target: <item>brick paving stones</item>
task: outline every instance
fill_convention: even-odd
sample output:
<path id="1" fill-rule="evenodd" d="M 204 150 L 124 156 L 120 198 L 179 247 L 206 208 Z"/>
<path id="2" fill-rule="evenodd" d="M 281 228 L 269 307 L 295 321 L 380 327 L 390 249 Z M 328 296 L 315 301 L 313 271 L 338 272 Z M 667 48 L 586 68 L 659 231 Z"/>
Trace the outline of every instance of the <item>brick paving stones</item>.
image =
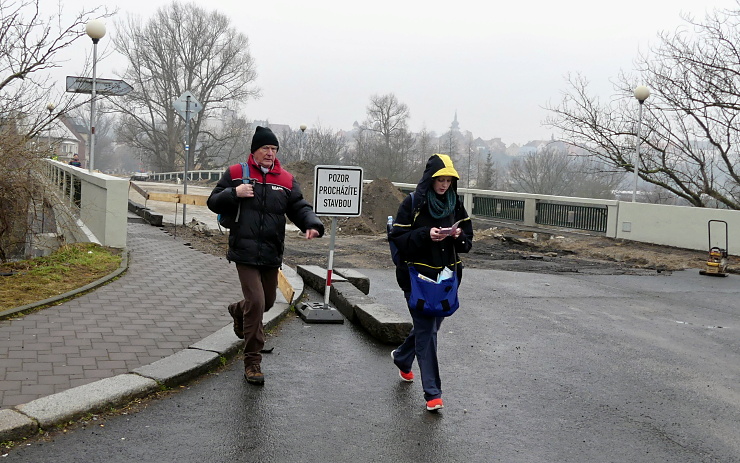
<path id="1" fill-rule="evenodd" d="M 225 259 L 200 252 L 182 244 L 159 228 L 139 223 L 128 223 L 129 270 L 116 280 L 87 294 L 18 319 L 0 321 L 0 407 L 4 409 L 74 387 L 125 373 L 173 354 L 217 331 L 232 322 L 225 306 L 241 297 L 236 270 Z"/>

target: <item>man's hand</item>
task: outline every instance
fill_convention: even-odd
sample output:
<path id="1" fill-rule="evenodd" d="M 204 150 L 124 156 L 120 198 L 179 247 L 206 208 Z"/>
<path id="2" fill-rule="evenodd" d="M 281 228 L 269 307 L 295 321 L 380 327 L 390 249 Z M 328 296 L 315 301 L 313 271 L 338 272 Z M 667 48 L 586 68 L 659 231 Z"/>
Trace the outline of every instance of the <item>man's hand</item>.
<path id="1" fill-rule="evenodd" d="M 319 233 L 317 230 L 313 229 L 307 229 L 305 235 L 306 239 L 311 240 L 309 239 L 318 238 L 320 234 Z"/>
<path id="2" fill-rule="evenodd" d="M 249 198 L 254 197 L 254 192 L 252 184 L 242 183 L 235 188 L 236 196 L 240 198 Z"/>

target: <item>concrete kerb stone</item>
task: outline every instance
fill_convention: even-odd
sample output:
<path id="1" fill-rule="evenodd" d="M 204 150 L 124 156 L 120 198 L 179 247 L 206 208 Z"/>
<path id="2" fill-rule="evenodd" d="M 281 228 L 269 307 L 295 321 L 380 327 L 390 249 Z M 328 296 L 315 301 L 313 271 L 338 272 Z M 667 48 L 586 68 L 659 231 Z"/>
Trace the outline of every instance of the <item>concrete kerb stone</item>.
<path id="1" fill-rule="evenodd" d="M 366 295 L 369 294 L 370 286 L 370 281 L 368 277 L 357 271 L 353 269 L 342 268 L 338 268 L 334 271 L 345 278 L 351 283 L 358 289 Z"/>
<path id="2" fill-rule="evenodd" d="M 218 365 L 219 359 L 219 354 L 212 352 L 193 349 L 184 349 L 174 354 L 152 363 L 132 370 L 131 372 L 153 380 L 168 387 L 172 387 L 185 382 L 206 373 Z"/>
<path id="3" fill-rule="evenodd" d="M 330 300 L 343 315 L 350 321 L 361 326 L 376 339 L 387 344 L 401 344 L 412 328 L 411 321 L 402 317 L 383 305 L 376 303 L 375 299 L 367 295 L 350 283 L 343 277 L 332 278 Z M 326 270 L 316 266 L 298 266 L 297 271 L 305 283 L 318 291 L 322 291 L 326 284 L 325 279 Z M 362 275 L 358 272 L 354 271 L 353 279 Z"/>
<path id="4" fill-rule="evenodd" d="M 29 417 L 15 410 L 7 409 L 2 409 L 0 412 L 0 442 L 5 442 L 23 438 L 35 434 L 39 428 L 38 423 Z"/>
<path id="5" fill-rule="evenodd" d="M 189 346 L 190 349 L 195 349 L 203 351 L 212 352 L 229 358 L 238 353 L 239 348 L 243 344 L 243 340 L 237 338 L 234 333 L 232 325 L 230 324 L 205 338 Z"/>
<path id="6" fill-rule="evenodd" d="M 129 199 L 128 204 L 128 209 L 132 212 L 145 219 L 151 225 L 159 227 L 163 226 L 163 216 L 160 214 L 155 214 L 149 209 L 144 206 L 137 203 Z"/>
<path id="7" fill-rule="evenodd" d="M 355 314 L 359 324 L 371 334 L 375 338 L 386 344 L 399 346 L 406 339 L 412 328 L 412 322 L 407 320 L 403 320 L 398 314 L 384 305 L 376 303 L 364 303 L 355 305 Z"/>
<path id="8" fill-rule="evenodd" d="M 366 303 L 373 303 L 375 300 L 361 291 L 348 281 L 332 282 L 330 295 L 330 299 L 341 313 L 353 323 L 357 323 L 356 313 L 355 311 L 357 304 Z"/>
<path id="9" fill-rule="evenodd" d="M 299 276 L 303 279 L 304 283 L 311 287 L 323 295 L 326 283 L 326 277 L 327 269 L 314 265 L 299 265 L 296 269 Z M 340 282 L 346 282 L 347 280 L 340 275 L 334 274 L 332 277 L 332 284 Z"/>
<path id="10" fill-rule="evenodd" d="M 94 382 L 73 388 L 17 406 L 17 410 L 31 419 L 36 421 L 41 428 L 48 428 L 80 417 L 88 413 L 102 412 L 110 408 L 129 402 L 134 399 L 148 395 L 158 388 L 158 384 L 154 380 L 133 374 L 123 374 L 114 377 L 102 379 Z"/>

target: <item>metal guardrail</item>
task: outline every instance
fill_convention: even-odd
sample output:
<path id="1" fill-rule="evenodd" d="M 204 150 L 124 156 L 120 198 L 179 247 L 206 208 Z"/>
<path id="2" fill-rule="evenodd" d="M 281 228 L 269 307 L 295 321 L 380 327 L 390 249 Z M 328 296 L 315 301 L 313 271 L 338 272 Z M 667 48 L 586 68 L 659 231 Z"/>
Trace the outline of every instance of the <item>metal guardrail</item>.
<path id="1" fill-rule="evenodd" d="M 222 170 L 214 170 L 192 171 L 188 171 L 188 181 L 211 181 L 216 182 L 220 179 L 224 172 L 223 168 Z M 169 181 L 184 180 L 184 172 L 165 172 L 163 173 L 149 173 L 146 180 L 151 181 Z"/>
<path id="2" fill-rule="evenodd" d="M 473 195 L 472 215 L 520 222 L 524 222 L 525 201 L 521 200 L 498 198 L 490 196 L 479 196 Z"/>
<path id="3" fill-rule="evenodd" d="M 536 217 L 536 224 L 590 231 L 598 233 L 605 233 L 607 230 L 608 211 L 606 206 L 591 206 L 567 204 L 538 201 L 536 208 L 537 212 Z"/>

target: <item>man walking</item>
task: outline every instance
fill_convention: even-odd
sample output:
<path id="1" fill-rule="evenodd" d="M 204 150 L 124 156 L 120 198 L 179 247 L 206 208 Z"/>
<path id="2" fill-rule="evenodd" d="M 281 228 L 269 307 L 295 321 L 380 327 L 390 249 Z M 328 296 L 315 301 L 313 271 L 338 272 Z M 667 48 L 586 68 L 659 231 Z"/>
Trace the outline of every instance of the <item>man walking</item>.
<path id="1" fill-rule="evenodd" d="M 227 259 L 231 262 L 235 262 L 244 299 L 227 307 L 233 319 L 235 335 L 244 339 L 244 352 L 245 378 L 250 383 L 260 385 L 264 383 L 264 375 L 261 369 L 261 352 L 265 341 L 262 320 L 264 312 L 270 309 L 275 302 L 279 269 L 282 264 L 286 221 L 286 216 L 305 233 L 306 240 L 321 237 L 324 232 L 324 226 L 303 196 L 299 184 L 290 173 L 282 168 L 277 158 L 279 147 L 278 139 L 270 129 L 258 126 L 253 137 L 247 164 L 248 179 L 232 178 L 233 169 L 227 169 L 210 195 L 207 204 L 210 210 L 219 214 L 227 214 L 235 217 L 235 225 L 230 229 Z M 240 165 L 236 171 L 243 172 Z"/>

